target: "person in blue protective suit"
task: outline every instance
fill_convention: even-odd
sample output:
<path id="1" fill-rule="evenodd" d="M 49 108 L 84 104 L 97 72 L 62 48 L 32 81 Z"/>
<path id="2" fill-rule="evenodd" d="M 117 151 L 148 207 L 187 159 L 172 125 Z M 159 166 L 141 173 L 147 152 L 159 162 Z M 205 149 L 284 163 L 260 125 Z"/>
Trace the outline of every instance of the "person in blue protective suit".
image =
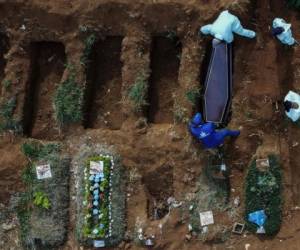
<path id="1" fill-rule="evenodd" d="M 216 126 L 214 123 L 210 122 L 204 122 L 200 113 L 197 113 L 192 119 L 189 124 L 189 129 L 191 133 L 196 139 L 200 140 L 206 149 L 209 149 L 216 148 L 224 143 L 224 141 L 227 136 L 231 136 L 235 137 L 239 136 L 240 132 L 241 131 L 235 130 L 222 129 L 216 130 Z"/>
<path id="2" fill-rule="evenodd" d="M 287 23 L 286 22 L 284 19 L 280 18 L 276 18 L 273 20 L 272 27 L 272 34 L 282 43 L 288 45 L 293 45 L 298 42 L 293 38 L 291 28 L 291 24 Z"/>
<path id="3" fill-rule="evenodd" d="M 250 38 L 253 38 L 257 35 L 254 31 L 246 29 L 243 28 L 238 18 L 230 13 L 228 10 L 224 10 L 226 11 L 221 12 L 217 19 L 215 20 L 213 24 L 209 24 L 201 27 L 200 31 L 204 34 L 207 35 L 209 34 L 215 37 L 216 39 L 224 41 L 227 43 L 229 43 L 233 42 L 234 38 L 233 32 L 234 33 L 235 33 L 242 36 Z"/>

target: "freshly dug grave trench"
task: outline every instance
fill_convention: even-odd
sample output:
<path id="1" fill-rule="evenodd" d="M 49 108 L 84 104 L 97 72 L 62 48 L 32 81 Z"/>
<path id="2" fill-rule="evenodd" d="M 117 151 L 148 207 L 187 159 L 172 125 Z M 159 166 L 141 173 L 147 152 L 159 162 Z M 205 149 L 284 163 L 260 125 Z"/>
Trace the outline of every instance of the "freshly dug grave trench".
<path id="1" fill-rule="evenodd" d="M 162 166 L 153 171 L 150 172 L 145 175 L 142 180 L 144 184 L 146 189 L 146 193 L 148 194 L 147 207 L 148 217 L 155 220 L 163 218 L 168 212 L 169 208 L 167 202 L 168 198 L 173 196 L 174 191 L 173 188 L 173 167 L 166 165 L 162 165 Z"/>
<path id="2" fill-rule="evenodd" d="M 54 42 L 35 42 L 30 45 L 30 74 L 26 89 L 26 97 L 24 107 L 23 129 L 25 135 L 39 139 L 53 139 L 57 138 L 59 134 L 54 117 L 53 99 L 56 90 L 61 80 L 63 74 L 66 61 L 65 47 L 62 43 Z"/>
<path id="3" fill-rule="evenodd" d="M 85 96 L 85 107 L 84 128 L 108 128 L 116 130 L 120 128 L 124 119 L 122 115 L 120 101 L 121 103 L 122 75 L 122 70 L 121 53 L 123 36 L 111 36 L 102 41 L 99 41 L 94 45 L 89 57 L 86 70 L 87 76 L 87 86 Z"/>
<path id="4" fill-rule="evenodd" d="M 174 103 L 172 95 L 178 86 L 178 75 L 180 63 L 181 49 L 181 44 L 177 37 L 173 37 L 155 36 L 152 41 L 151 60 L 151 74 L 149 86 L 149 103 L 148 118 L 149 122 L 154 123 L 173 123 L 173 105 Z"/>

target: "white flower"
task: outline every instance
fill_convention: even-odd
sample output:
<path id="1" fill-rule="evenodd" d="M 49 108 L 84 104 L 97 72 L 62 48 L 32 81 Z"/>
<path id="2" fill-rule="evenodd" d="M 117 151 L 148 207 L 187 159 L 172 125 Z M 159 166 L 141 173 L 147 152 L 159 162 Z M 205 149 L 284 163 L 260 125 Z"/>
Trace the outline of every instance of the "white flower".
<path id="1" fill-rule="evenodd" d="M 91 232 L 94 234 L 98 234 L 99 230 L 97 229 L 95 229 Z"/>

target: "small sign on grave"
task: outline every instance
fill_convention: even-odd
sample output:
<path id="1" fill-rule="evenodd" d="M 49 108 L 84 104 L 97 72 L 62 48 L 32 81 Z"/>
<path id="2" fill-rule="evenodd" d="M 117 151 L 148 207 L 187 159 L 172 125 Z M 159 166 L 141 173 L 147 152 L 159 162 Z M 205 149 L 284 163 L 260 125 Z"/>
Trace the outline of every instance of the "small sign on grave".
<path id="1" fill-rule="evenodd" d="M 256 162 L 257 169 L 263 172 L 268 170 L 269 166 L 270 168 L 269 161 L 268 159 L 257 159 Z"/>
<path id="2" fill-rule="evenodd" d="M 212 224 L 214 224 L 213 214 L 212 211 L 207 211 L 205 212 L 201 212 L 199 213 L 200 217 L 200 220 L 201 226 L 206 226 Z"/>
<path id="3" fill-rule="evenodd" d="M 94 245 L 95 248 L 100 248 L 105 247 L 105 241 L 101 240 L 94 240 L 93 244 L 94 242 L 93 246 Z"/>
<path id="4" fill-rule="evenodd" d="M 241 223 L 235 223 L 233 226 L 232 232 L 238 234 L 242 234 L 245 226 L 245 224 Z"/>
<path id="5" fill-rule="evenodd" d="M 103 173 L 104 163 L 103 161 L 99 161 L 95 162 L 96 161 L 90 161 L 90 174 L 96 174 Z"/>
<path id="6" fill-rule="evenodd" d="M 37 179 L 44 179 L 51 178 L 52 176 L 50 164 L 46 164 L 44 165 L 40 165 L 36 166 L 36 169 Z"/>

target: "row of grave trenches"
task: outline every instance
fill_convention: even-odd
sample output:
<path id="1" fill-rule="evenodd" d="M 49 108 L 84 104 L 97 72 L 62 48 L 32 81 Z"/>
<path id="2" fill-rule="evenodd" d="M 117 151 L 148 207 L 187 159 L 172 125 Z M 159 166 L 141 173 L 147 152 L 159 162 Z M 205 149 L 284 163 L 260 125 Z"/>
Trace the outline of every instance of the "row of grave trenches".
<path id="1" fill-rule="evenodd" d="M 141 117 L 145 117 L 150 124 L 171 124 L 175 121 L 186 120 L 194 110 L 194 104 L 189 102 L 186 97 L 186 92 L 200 87 L 199 78 L 203 42 L 197 35 L 197 30 L 204 19 L 212 18 L 212 14 L 200 15 L 202 9 L 193 9 L 187 6 L 182 8 L 181 4 L 175 3 L 140 4 L 138 9 L 132 8 L 131 4 L 117 3 L 99 3 L 98 8 L 87 8 L 83 6 L 76 18 L 71 14 L 72 8 L 62 4 L 61 8 L 67 13 L 49 12 L 31 3 L 26 6 L 22 5 L 22 1 L 14 4 L 4 4 L 0 12 L 4 16 L 1 30 L 9 39 L 12 45 L 0 55 L 6 55 L 7 66 L 0 65 L 3 70 L 2 79 L 2 97 L 8 99 L 12 96 L 16 98 L 16 105 L 14 115 L 15 120 L 20 122 L 24 135 L 32 138 L 52 140 L 59 139 L 61 135 L 70 133 L 70 127 L 64 131 L 60 130 L 54 117 L 53 98 L 58 87 L 69 74 L 65 64 L 73 64 L 76 68 L 76 80 L 83 88 L 83 116 L 81 124 L 75 126 L 76 130 L 105 128 L 118 131 L 131 116 L 136 120 Z M 140 112 L 132 111 L 132 103 L 128 105 L 128 96 L 132 86 L 141 75 L 146 85 L 144 101 Z M 87 38 L 92 34 L 98 37 L 91 47 L 87 62 L 83 65 L 81 59 L 85 50 Z M 10 90 L 4 87 L 6 82 L 11 82 Z M 13 12 L 14 7 L 20 9 L 20 13 Z M 114 20 L 117 15 L 119 21 Z"/>
<path id="2" fill-rule="evenodd" d="M 198 81 L 199 69 L 199 49 L 200 45 L 197 38 L 184 44 L 171 32 L 150 38 L 148 36 L 144 42 L 134 38 L 130 41 L 131 37 L 115 36 L 109 36 L 102 39 L 97 39 L 91 48 L 86 64 L 79 69 L 77 73 L 83 88 L 83 116 L 82 127 L 95 129 L 104 128 L 115 130 L 121 129 L 123 122 L 129 117 L 145 117 L 150 124 L 172 124 L 177 116 L 187 117 L 193 109 L 193 105 L 188 102 L 185 95 L 188 87 L 186 81 L 201 85 Z M 74 59 L 74 55 L 69 55 L 63 42 L 51 41 L 36 41 L 27 43 L 22 50 L 17 52 L 17 60 L 21 57 L 23 65 L 15 65 L 13 59 L 8 62 L 16 68 L 21 67 L 23 71 L 13 81 L 10 74 L 4 77 L 5 60 L 2 60 L 0 76 L 3 78 L 2 85 L 3 96 L 16 93 L 18 101 L 15 114 L 21 120 L 24 135 L 39 139 L 59 139 L 60 131 L 54 117 L 53 98 L 58 87 L 66 77 L 68 71 L 66 65 Z M 135 107 L 128 108 L 128 99 L 132 106 L 137 105 L 130 98 L 131 92 L 135 84 L 145 84 L 145 89 L 136 91 L 135 95 L 144 97 L 140 112 L 136 112 Z M 195 62 L 196 67 L 193 68 L 195 79 L 186 79 L 184 72 L 188 66 L 184 64 Z M 194 58 L 182 58 L 194 49 Z M 184 99 L 182 108 L 179 99 Z M 137 46 L 133 50 L 128 46 Z M 12 85 L 6 87 L 7 82 Z M 80 56 L 78 51 L 76 57 Z"/>

